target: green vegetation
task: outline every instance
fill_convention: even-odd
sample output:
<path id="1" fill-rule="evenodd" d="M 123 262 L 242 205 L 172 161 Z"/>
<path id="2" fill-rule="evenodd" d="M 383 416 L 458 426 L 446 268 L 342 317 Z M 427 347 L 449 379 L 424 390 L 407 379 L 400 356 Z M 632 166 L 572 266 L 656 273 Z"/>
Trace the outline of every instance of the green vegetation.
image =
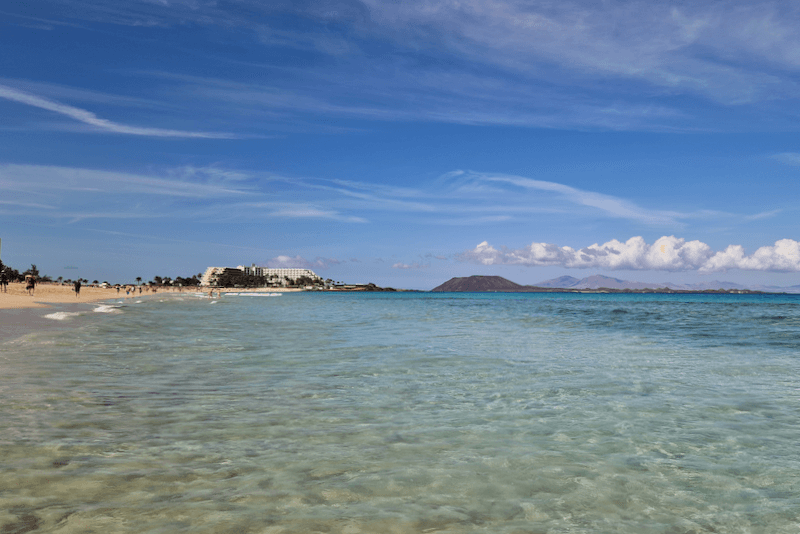
<path id="1" fill-rule="evenodd" d="M 193 275 L 189 277 L 182 277 L 178 276 L 174 280 L 170 277 L 155 276 L 147 285 L 152 286 L 177 287 L 192 287 L 200 285 L 200 275 Z M 137 276 L 137 281 L 141 280 L 141 278 Z"/>

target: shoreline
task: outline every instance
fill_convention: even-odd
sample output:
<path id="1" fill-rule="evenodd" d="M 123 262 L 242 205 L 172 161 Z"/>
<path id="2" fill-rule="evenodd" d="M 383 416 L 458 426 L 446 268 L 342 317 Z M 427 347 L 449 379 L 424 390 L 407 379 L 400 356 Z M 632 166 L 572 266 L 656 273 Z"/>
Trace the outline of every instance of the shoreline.
<path id="1" fill-rule="evenodd" d="M 141 294 L 137 291 L 127 294 L 122 289 L 118 294 L 115 288 L 82 287 L 80 295 L 76 298 L 72 286 L 43 283 L 37 285 L 34 296 L 27 295 L 24 283 L 9 283 L 7 294 L 0 291 L 0 345 L 18 340 L 30 334 L 40 332 L 74 328 L 77 324 L 70 320 L 56 320 L 78 315 L 93 315 L 93 311 L 105 303 L 114 302 L 118 304 L 131 298 L 151 300 L 155 297 L 172 297 L 189 296 L 201 294 L 205 296 L 211 288 L 178 288 L 161 287 L 155 292 L 143 290 Z M 304 290 L 293 288 L 269 288 L 269 292 L 279 293 L 298 292 Z M 228 291 L 252 293 L 264 292 L 263 288 L 233 289 L 228 287 Z M 52 315 L 62 315 L 55 319 Z M 219 288 L 214 288 L 215 295 Z"/>
<path id="2" fill-rule="evenodd" d="M 116 288 L 82 287 L 80 296 L 76 297 L 71 286 L 45 283 L 37 284 L 33 297 L 27 294 L 24 283 L 10 283 L 7 292 L 0 292 L 0 345 L 18 340 L 30 334 L 40 332 L 74 328 L 75 324 L 70 321 L 56 320 L 51 316 L 64 313 L 64 317 L 89 314 L 104 302 L 115 301 L 119 302 L 132 298 L 150 298 L 161 295 L 178 295 L 182 292 L 163 289 L 156 293 L 143 291 L 141 295 L 137 291 L 126 295 L 124 289 L 117 294 Z"/>
<path id="3" fill-rule="evenodd" d="M 82 287 L 80 295 L 76 297 L 71 285 L 64 285 L 44 283 L 37 284 L 33 297 L 27 294 L 24 283 L 9 283 L 7 292 L 0 292 L 0 310 L 7 309 L 47 308 L 53 305 L 94 303 L 111 299 L 121 299 L 150 296 L 160 294 L 179 294 L 183 292 L 173 288 L 158 288 L 157 294 L 150 291 L 135 291 L 127 295 L 123 289 L 118 292 L 115 288 Z M 187 293 L 194 290 L 190 288 L 183 288 Z"/>
<path id="4" fill-rule="evenodd" d="M 80 302 L 63 304 L 55 303 L 51 306 L 7 308 L 0 309 L 0 345 L 7 343 L 12 343 L 28 335 L 43 332 L 47 332 L 74 328 L 75 324 L 69 321 L 57 320 L 49 316 L 56 314 L 61 314 L 65 317 L 76 315 L 90 315 L 93 308 L 99 305 L 95 302 Z"/>

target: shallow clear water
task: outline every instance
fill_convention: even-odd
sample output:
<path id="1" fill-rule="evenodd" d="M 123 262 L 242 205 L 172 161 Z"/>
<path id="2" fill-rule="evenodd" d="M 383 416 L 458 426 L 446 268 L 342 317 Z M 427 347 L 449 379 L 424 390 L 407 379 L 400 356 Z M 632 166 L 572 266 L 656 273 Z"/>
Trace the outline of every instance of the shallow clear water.
<path id="1" fill-rule="evenodd" d="M 142 300 L 105 313 L 60 316 L 61 330 L 40 332 L 0 345 L 0 527 L 3 532 L 306 532 L 679 533 L 690 532 L 795 533 L 800 525 L 800 300 L 791 296 L 472 294 L 302 294 L 270 298 L 179 298 Z"/>

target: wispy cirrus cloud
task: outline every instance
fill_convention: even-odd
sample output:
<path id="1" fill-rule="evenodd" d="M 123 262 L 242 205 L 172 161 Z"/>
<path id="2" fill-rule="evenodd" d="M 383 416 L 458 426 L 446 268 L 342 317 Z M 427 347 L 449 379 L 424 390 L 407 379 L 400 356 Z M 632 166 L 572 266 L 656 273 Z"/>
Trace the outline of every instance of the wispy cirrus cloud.
<path id="1" fill-rule="evenodd" d="M 358 181 L 287 177 L 263 171 L 236 170 L 218 166 L 199 167 L 190 165 L 142 172 L 130 172 L 41 165 L 0 164 L 0 187 L 7 201 L 36 210 L 35 205 L 56 206 L 51 216 L 73 212 L 80 207 L 83 214 L 91 214 L 93 205 L 118 203 L 120 212 L 151 217 L 168 208 L 176 214 L 205 220 L 211 218 L 231 220 L 243 217 L 328 221 L 352 224 L 379 223 L 390 218 L 403 224 L 449 226 L 492 226 L 547 220 L 553 217 L 576 219 L 622 221 L 659 227 L 685 227 L 693 220 L 723 220 L 729 223 L 737 215 L 706 210 L 684 212 L 640 205 L 633 201 L 560 183 L 504 174 L 455 171 L 417 187 L 402 187 Z M 738 215 L 742 222 L 777 216 L 780 210 Z"/>
<path id="2" fill-rule="evenodd" d="M 370 221 L 365 217 L 343 213 L 343 208 L 352 211 L 350 206 L 343 205 L 334 198 L 323 197 L 317 202 L 298 202 L 275 200 L 258 200 L 241 202 L 236 204 L 235 209 L 246 210 L 250 211 L 255 210 L 268 217 L 294 219 L 319 219 L 350 223 L 366 223 Z M 282 177 L 270 176 L 270 180 L 289 184 L 286 190 L 281 192 L 273 191 L 271 196 L 297 197 L 296 191 L 307 187 L 306 182 L 299 180 L 289 180 Z M 263 191 L 258 194 L 251 195 L 255 198 L 259 197 Z"/>
<path id="3" fill-rule="evenodd" d="M 207 219 L 219 206 L 236 204 L 254 193 L 250 183 L 224 176 L 212 168 L 206 172 L 198 168 L 188 170 L 184 168 L 145 172 L 130 172 L 43 165 L 0 164 L 0 192 L 6 204 L 15 206 L 20 215 L 42 220 L 54 220 L 71 223 L 93 220 L 145 219 Z"/>
<path id="4" fill-rule="evenodd" d="M 0 190 L 21 192 L 39 195 L 50 195 L 55 192 L 71 192 L 75 193 L 117 195 L 133 193 L 166 197 L 179 197 L 201 199 L 229 198 L 247 194 L 249 190 L 222 184 L 207 184 L 195 173 L 195 180 L 174 179 L 145 174 L 58 166 L 7 164 L 0 164 Z"/>
<path id="5" fill-rule="evenodd" d="M 496 248 L 484 241 L 476 247 L 457 256 L 460 261 L 491 265 L 554 266 L 584 269 L 591 268 L 613 270 L 696 271 L 702 273 L 726 271 L 734 269 L 751 271 L 800 272 L 800 242 L 790 239 L 778 240 L 774 245 L 761 247 L 748 257 L 741 245 L 730 245 L 721 251 L 714 252 L 709 245 L 698 240 L 690 241 L 672 236 L 663 236 L 650 245 L 641 237 L 634 237 L 624 242 L 612 240 L 602 244 L 595 244 L 579 249 L 547 243 L 533 243 L 529 246 L 521 249 Z"/>
<path id="6" fill-rule="evenodd" d="M 774 217 L 780 214 L 784 210 L 780 209 L 777 209 L 750 215 L 745 216 L 745 220 L 749 221 L 766 219 Z"/>
<path id="7" fill-rule="evenodd" d="M 0 200 L 0 205 L 7 206 L 13 206 L 29 208 L 45 209 L 50 210 L 56 209 L 56 207 L 51 205 L 46 204 L 16 201 Z"/>
<path id="8" fill-rule="evenodd" d="M 392 42 L 391 53 L 382 45 L 373 50 L 369 40 L 356 43 L 337 34 L 339 45 L 330 47 L 331 32 L 313 31 L 314 25 L 293 36 L 283 28 L 249 26 L 258 35 L 281 35 L 279 46 L 292 46 L 336 57 L 335 67 L 305 69 L 296 76 L 325 82 L 326 93 L 283 90 L 279 87 L 218 87 L 218 97 L 276 109 L 290 109 L 339 114 L 384 120 L 420 120 L 477 124 L 512 124 L 545 127 L 628 129 L 719 128 L 719 123 L 703 123 L 701 109 L 668 100 L 672 95 L 682 95 L 728 107 L 795 98 L 800 90 L 792 74 L 800 67 L 799 40 L 794 29 L 800 21 L 800 10 L 788 4 L 760 1 L 639 2 L 616 0 L 600 3 L 581 0 L 558 2 L 511 0 L 435 3 L 419 0 L 396 3 L 366 0 L 331 7 L 327 2 L 310 2 L 276 8 L 314 22 L 321 28 L 334 21 L 375 42 Z M 220 23 L 247 25 L 234 10 L 217 9 Z M 250 9 L 269 12 L 274 8 L 248 2 Z M 171 13 L 186 16 L 185 6 L 175 6 Z M 357 89 L 342 80 L 360 79 Z M 266 46 L 275 46 L 274 39 L 261 40 Z M 357 104 L 347 96 L 358 95 Z M 438 67 L 429 68 L 432 59 Z"/>
<path id="9" fill-rule="evenodd" d="M 344 222 L 355 223 L 367 223 L 367 219 L 361 217 L 344 215 L 336 211 L 332 210 L 321 209 L 312 205 L 304 204 L 289 204 L 278 207 L 267 214 L 272 217 L 314 219 L 327 219 Z"/>
<path id="10" fill-rule="evenodd" d="M 724 2 L 700 1 L 689 4 L 672 1 L 658 3 L 613 1 L 608 2 L 566 1 L 557 3 L 516 0 L 485 2 L 478 0 L 432 5 L 424 0 L 388 4 L 375 0 L 365 0 L 374 21 L 402 33 L 415 46 L 437 41 L 461 57 L 545 79 L 563 78 L 562 84 L 582 84 L 588 79 L 616 78 L 644 82 L 652 88 L 706 96 L 723 103 L 736 104 L 796 91 L 792 79 L 763 64 L 794 69 L 800 64 L 796 51 L 800 41 L 792 29 L 800 17 L 797 7 L 765 1 L 747 2 Z"/>
<path id="11" fill-rule="evenodd" d="M 598 192 L 583 190 L 563 184 L 518 176 L 501 174 L 456 171 L 447 174 L 445 180 L 455 180 L 460 183 L 459 188 L 463 190 L 473 188 L 483 192 L 482 186 L 486 184 L 501 188 L 495 192 L 508 191 L 508 186 L 512 186 L 516 191 L 530 192 L 537 191 L 550 193 L 568 203 L 594 209 L 610 217 L 630 220 L 653 225 L 682 225 L 681 220 L 700 215 L 664 210 L 659 210 L 640 206 L 631 201 Z"/>
<path id="12" fill-rule="evenodd" d="M 408 0 L 397 4 L 378 0 L 282 2 L 113 1 L 58 0 L 47 2 L 51 19 L 69 22 L 84 20 L 131 27 L 216 26 L 250 38 L 253 46 L 273 51 L 300 50 L 321 60 L 295 67 L 280 62 L 249 65 L 256 72 L 270 71 L 270 84 L 249 83 L 253 76 L 217 80 L 170 73 L 185 80 L 179 94 L 212 101 L 244 116 L 263 115 L 294 124 L 299 115 L 333 115 L 380 120 L 416 120 L 469 124 L 498 124 L 558 128 L 633 130 L 691 130 L 741 127 L 742 118 L 726 118 L 726 125 L 708 104 L 724 109 L 796 98 L 800 91 L 795 75 L 800 66 L 800 40 L 795 29 L 800 22 L 800 8 L 791 3 L 766 0 L 684 1 L 568 0 L 561 2 L 518 0 L 439 2 Z M 245 66 L 241 58 L 219 53 L 209 61 Z M 40 10 L 14 8 L 18 17 L 35 17 Z M 294 18 L 304 22 L 296 27 L 284 23 Z"/>
<path id="13" fill-rule="evenodd" d="M 412 270 L 425 269 L 430 268 L 430 264 L 424 264 L 417 262 L 413 262 L 409 264 L 398 262 L 394 264 L 393 263 L 392 268 L 396 269 L 407 270 Z"/>
<path id="14" fill-rule="evenodd" d="M 588 92 L 571 92 L 550 84 L 520 85 L 519 79 L 500 76 L 490 79 L 466 70 L 442 72 L 424 64 L 410 71 L 406 60 L 359 56 L 332 69 L 280 69 L 281 78 L 289 77 L 290 83 L 277 79 L 269 84 L 233 81 L 226 79 L 148 72 L 139 74 L 169 80 L 179 85 L 175 91 L 199 101 L 208 101 L 240 116 L 260 117 L 276 125 L 291 119 L 294 128 L 307 122 L 309 117 L 324 115 L 380 121 L 417 121 L 480 125 L 509 125 L 550 128 L 605 129 L 617 130 L 636 129 L 675 130 L 690 117 L 684 112 L 665 103 L 625 101 Z M 361 81 L 356 89 L 347 81 L 355 78 Z"/>
<path id="15" fill-rule="evenodd" d="M 308 260 L 299 255 L 293 257 L 281 255 L 264 262 L 262 266 L 273 268 L 291 268 L 318 269 L 322 270 L 330 268 L 331 266 L 338 265 L 345 261 L 332 258 L 317 257 L 313 260 Z"/>
<path id="16" fill-rule="evenodd" d="M 784 153 L 775 154 L 770 157 L 775 160 L 791 166 L 800 166 L 800 153 L 794 152 L 782 152 Z"/>
<path id="17" fill-rule="evenodd" d="M 335 198 L 321 198 L 319 202 L 297 202 L 263 199 L 271 197 L 297 197 L 297 189 L 272 187 L 259 182 L 293 184 L 297 182 L 282 177 L 215 167 L 184 166 L 147 172 L 127 172 L 73 167 L 38 165 L 0 164 L 0 190 L 6 198 L 1 203 L 30 210 L 47 209 L 51 211 L 48 216 L 66 218 L 71 221 L 99 218 L 145 218 L 171 216 L 186 216 L 202 219 L 213 217 L 226 220 L 239 217 L 325 220 L 349 223 L 366 223 L 369 219 L 338 209 Z M 106 205 L 118 205 L 117 211 L 109 212 Z"/>
<path id="18" fill-rule="evenodd" d="M 176 138 L 232 139 L 239 136 L 228 133 L 190 131 L 134 126 L 119 123 L 101 118 L 89 111 L 15 89 L 4 85 L 0 85 L 0 98 L 26 105 L 54 112 L 93 127 L 100 131 L 104 131 L 112 133 L 142 136 Z"/>
<path id="19" fill-rule="evenodd" d="M 583 190 L 563 184 L 511 175 L 468 171 L 451 171 L 429 184 L 417 188 L 392 186 L 348 180 L 288 179 L 278 178 L 299 187 L 328 193 L 330 199 L 339 198 L 336 203 L 349 209 L 380 212 L 389 211 L 425 214 L 431 222 L 444 225 L 473 225 L 503 223 L 532 214 L 563 214 L 578 207 L 586 208 L 609 217 L 625 219 L 657 225 L 681 226 L 681 219 L 709 216 L 708 212 L 698 213 L 686 213 L 641 207 L 630 201 L 597 192 Z M 539 192 L 550 193 L 552 196 L 543 201 Z"/>

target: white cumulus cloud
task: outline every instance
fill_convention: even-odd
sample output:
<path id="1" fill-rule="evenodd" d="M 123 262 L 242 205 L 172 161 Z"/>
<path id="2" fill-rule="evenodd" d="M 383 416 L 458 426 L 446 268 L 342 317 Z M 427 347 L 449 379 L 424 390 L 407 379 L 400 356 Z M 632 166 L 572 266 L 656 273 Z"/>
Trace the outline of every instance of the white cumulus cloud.
<path id="1" fill-rule="evenodd" d="M 638 235 L 624 242 L 612 240 L 602 244 L 595 244 L 579 249 L 547 243 L 534 243 L 522 249 L 495 248 L 485 241 L 458 256 L 459 260 L 487 265 L 555 266 L 568 268 L 616 270 L 647 270 L 717 272 L 733 269 L 761 271 L 790 272 L 800 272 L 800 242 L 790 239 L 779 240 L 772 246 L 761 247 L 748 257 L 741 245 L 731 245 L 722 251 L 713 251 L 710 246 L 697 240 L 690 241 L 672 236 L 661 237 L 651 245 Z"/>

